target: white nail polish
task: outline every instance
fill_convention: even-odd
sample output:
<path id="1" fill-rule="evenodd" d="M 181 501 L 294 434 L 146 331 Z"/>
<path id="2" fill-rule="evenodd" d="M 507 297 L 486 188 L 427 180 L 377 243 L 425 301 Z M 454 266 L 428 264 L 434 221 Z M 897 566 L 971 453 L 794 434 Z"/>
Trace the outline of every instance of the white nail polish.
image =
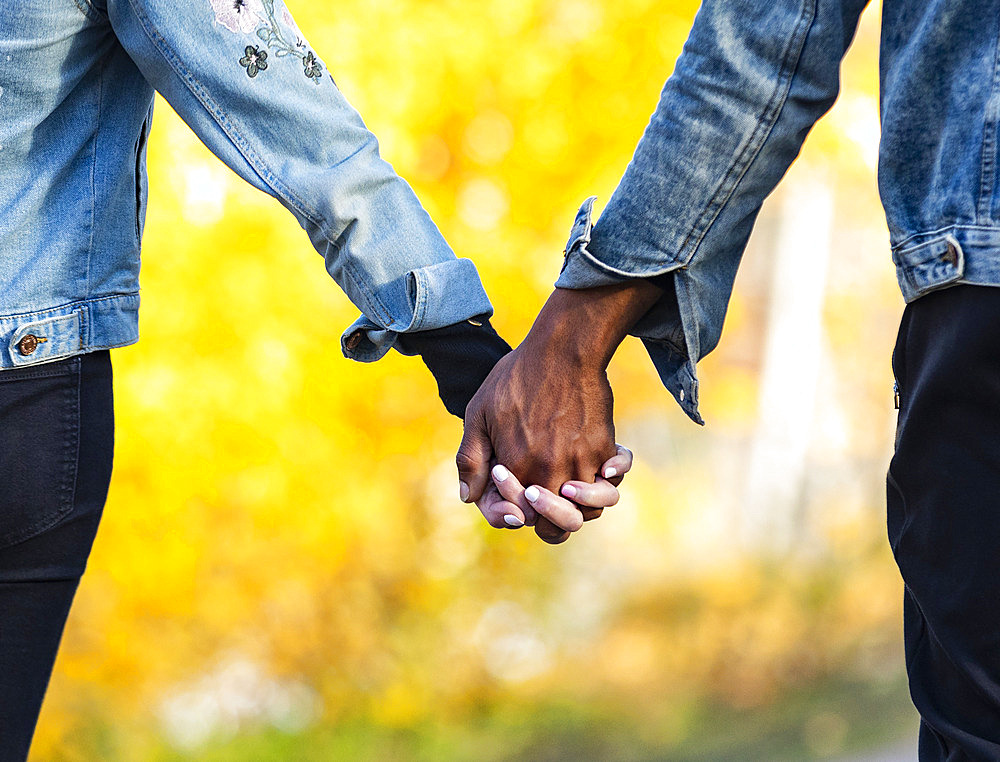
<path id="1" fill-rule="evenodd" d="M 504 516 L 504 520 L 507 525 L 512 527 L 519 528 L 525 525 L 518 517 L 510 514 Z"/>
<path id="2" fill-rule="evenodd" d="M 569 498 L 573 498 L 577 496 L 578 492 L 577 488 L 572 485 L 564 485 L 561 490 L 561 492 L 565 497 Z"/>
<path id="3" fill-rule="evenodd" d="M 611 479 L 617 475 L 617 471 L 614 467 L 610 467 L 605 470 L 604 475 L 604 479 Z"/>
<path id="4" fill-rule="evenodd" d="M 495 480 L 499 482 L 506 480 L 509 476 L 509 472 L 503 465 L 497 464 L 492 470 L 492 474 Z"/>
<path id="5" fill-rule="evenodd" d="M 539 499 L 540 495 L 538 488 L 534 486 L 530 486 L 525 490 L 524 495 L 527 500 L 531 503 L 535 502 Z"/>
<path id="6" fill-rule="evenodd" d="M 470 494 L 470 489 L 468 485 L 464 482 L 460 482 L 460 498 L 462 502 L 467 502 Z"/>

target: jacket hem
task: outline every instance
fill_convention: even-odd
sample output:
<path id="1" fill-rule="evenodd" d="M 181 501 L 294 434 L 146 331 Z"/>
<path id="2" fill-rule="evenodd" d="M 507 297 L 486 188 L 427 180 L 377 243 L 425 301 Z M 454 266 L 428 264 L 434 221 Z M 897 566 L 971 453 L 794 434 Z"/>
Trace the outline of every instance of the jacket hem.
<path id="1" fill-rule="evenodd" d="M 92 298 L 38 311 L 0 315 L 0 357 L 0 370 L 43 364 L 90 352 L 129 345 L 138 341 L 138 311 L 140 299 L 138 293 L 132 293 Z"/>
<path id="2" fill-rule="evenodd" d="M 1000 227 L 954 225 L 930 232 L 911 236 L 902 244 L 894 248 L 892 254 L 899 286 L 905 301 L 909 303 L 928 293 L 958 284 L 1000 286 Z"/>

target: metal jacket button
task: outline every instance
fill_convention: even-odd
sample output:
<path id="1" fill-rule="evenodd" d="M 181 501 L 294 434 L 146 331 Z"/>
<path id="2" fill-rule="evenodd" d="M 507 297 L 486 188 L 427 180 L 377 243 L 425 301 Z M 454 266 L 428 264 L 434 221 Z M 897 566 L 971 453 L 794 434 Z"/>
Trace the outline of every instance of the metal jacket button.
<path id="1" fill-rule="evenodd" d="M 17 346 L 19 353 L 23 356 L 28 356 L 34 353 L 40 343 L 44 343 L 47 339 L 42 337 L 38 337 L 32 334 L 27 334 L 18 342 Z"/>
<path id="2" fill-rule="evenodd" d="M 353 351 L 358 347 L 362 339 L 362 331 L 359 330 L 347 337 L 345 344 L 348 350 Z"/>
<path id="3" fill-rule="evenodd" d="M 952 266 L 956 266 L 958 262 L 958 253 L 955 245 L 949 242 L 947 245 L 947 249 L 941 258 L 944 262 Z"/>

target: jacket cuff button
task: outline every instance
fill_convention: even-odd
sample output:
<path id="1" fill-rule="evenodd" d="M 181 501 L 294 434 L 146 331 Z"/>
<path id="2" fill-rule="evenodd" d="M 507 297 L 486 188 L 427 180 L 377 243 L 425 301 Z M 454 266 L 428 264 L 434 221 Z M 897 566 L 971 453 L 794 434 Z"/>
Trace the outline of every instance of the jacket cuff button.
<path id="1" fill-rule="evenodd" d="M 346 348 L 350 351 L 355 351 L 361 342 L 363 335 L 363 331 L 359 330 L 353 333 L 346 338 L 345 343 Z"/>
<path id="2" fill-rule="evenodd" d="M 39 344 L 47 340 L 28 333 L 18 342 L 17 347 L 19 354 L 26 357 L 29 356 L 35 352 Z"/>

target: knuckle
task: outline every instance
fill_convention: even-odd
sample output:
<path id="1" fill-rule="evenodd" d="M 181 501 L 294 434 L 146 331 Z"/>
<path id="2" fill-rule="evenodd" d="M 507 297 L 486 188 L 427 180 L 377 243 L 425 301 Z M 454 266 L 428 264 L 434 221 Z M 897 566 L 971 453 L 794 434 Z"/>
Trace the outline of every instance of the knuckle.
<path id="1" fill-rule="evenodd" d="M 474 470 L 477 464 L 477 460 L 469 453 L 466 450 L 460 449 L 456 455 L 455 460 L 459 472 L 466 473 Z"/>
<path id="2" fill-rule="evenodd" d="M 495 529 L 504 529 L 506 526 L 503 520 L 500 516 L 483 513 L 484 517 L 489 525 L 490 526 Z"/>
<path id="3" fill-rule="evenodd" d="M 545 517 L 540 517 L 536 523 L 535 527 L 535 531 L 538 536 L 543 539 L 557 536 L 563 534 L 563 530 L 555 525 Z"/>
<path id="4" fill-rule="evenodd" d="M 532 473 L 541 478 L 536 478 L 535 481 L 541 482 L 545 482 L 548 476 L 556 470 L 554 458 L 546 457 L 536 459 Z"/>

